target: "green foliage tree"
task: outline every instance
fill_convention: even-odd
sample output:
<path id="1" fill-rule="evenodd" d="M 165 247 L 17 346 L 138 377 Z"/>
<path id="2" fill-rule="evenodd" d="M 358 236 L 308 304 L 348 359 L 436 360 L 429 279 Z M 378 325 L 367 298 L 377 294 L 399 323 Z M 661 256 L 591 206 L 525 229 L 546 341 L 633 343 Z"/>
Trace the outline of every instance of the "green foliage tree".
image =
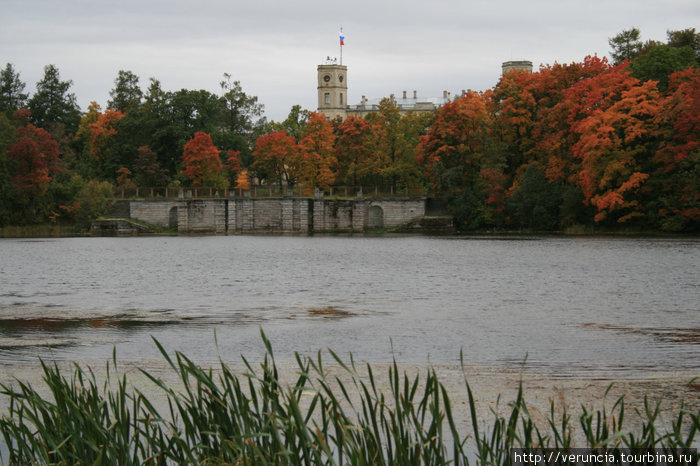
<path id="1" fill-rule="evenodd" d="M 221 128 L 219 132 L 214 134 L 217 144 L 224 149 L 240 152 L 241 163 L 245 166 L 249 166 L 252 162 L 251 154 L 255 139 L 265 133 L 266 121 L 263 116 L 264 106 L 258 102 L 257 96 L 250 96 L 244 92 L 239 81 L 233 80 L 230 74 L 224 73 L 220 86 L 222 91 L 222 107 Z"/>
<path id="2" fill-rule="evenodd" d="M 158 162 L 157 155 L 147 146 L 140 146 L 138 149 L 138 155 L 133 166 L 134 182 L 137 186 L 148 187 L 157 187 L 167 185 L 168 179 L 167 175 Z"/>
<path id="3" fill-rule="evenodd" d="M 562 202 L 559 183 L 550 183 L 541 168 L 534 164 L 530 164 L 516 180 L 513 185 L 507 203 L 508 210 L 507 214 L 510 218 L 513 226 L 530 230 L 556 230 L 559 226 L 559 207 Z"/>
<path id="4" fill-rule="evenodd" d="M 611 56 L 615 65 L 622 63 L 624 61 L 631 61 L 638 55 L 643 45 L 640 39 L 640 30 L 634 27 L 630 29 L 624 30 L 612 38 L 610 38 L 608 42 L 612 49 L 611 52 Z"/>
<path id="5" fill-rule="evenodd" d="M 700 33 L 696 32 L 695 28 L 688 28 L 688 29 L 672 31 L 667 31 L 667 44 L 672 47 L 678 48 L 689 47 L 693 50 L 696 62 L 700 63 Z"/>
<path id="6" fill-rule="evenodd" d="M 663 93 L 668 89 L 669 77 L 674 72 L 683 70 L 698 64 L 695 57 L 695 51 L 689 46 L 677 47 L 661 44 L 653 47 L 641 54 L 632 62 L 630 66 L 635 77 L 643 81 L 652 80 L 659 82 L 659 88 Z"/>
<path id="7" fill-rule="evenodd" d="M 396 103 L 390 99 L 381 99 L 378 112 L 368 115 L 367 119 L 373 123 L 372 130 L 378 141 L 380 158 L 378 162 L 380 175 L 383 179 L 388 181 L 394 192 L 401 188 L 416 184 L 417 180 L 422 178 L 421 169 L 416 160 L 415 155 L 420 136 L 425 133 L 434 115 L 430 114 L 418 114 L 410 112 L 404 115 L 400 113 Z"/>
<path id="8" fill-rule="evenodd" d="M 15 169 L 14 164 L 7 154 L 9 147 L 14 143 L 16 127 L 4 113 L 0 112 L 0 226 L 8 225 L 21 222 L 17 217 L 17 206 L 16 192 L 12 185 L 12 179 Z"/>
<path id="9" fill-rule="evenodd" d="M 102 216 L 107 213 L 110 203 L 110 199 L 114 197 L 112 184 L 106 181 L 90 180 L 84 185 L 75 198 L 75 203 L 73 207 L 76 224 L 83 229 L 89 228 L 92 221 Z"/>
<path id="10" fill-rule="evenodd" d="M 139 86 L 139 77 L 130 71 L 120 70 L 114 82 L 115 86 L 110 92 L 110 99 L 108 102 L 108 107 L 126 113 L 140 105 L 143 93 Z"/>
<path id="11" fill-rule="evenodd" d="M 28 96 L 24 91 L 26 85 L 21 80 L 17 71 L 16 73 L 11 63 L 7 63 L 5 68 L 0 73 L 0 112 L 4 112 L 7 117 L 10 117 L 15 110 L 26 107 Z"/>
<path id="12" fill-rule="evenodd" d="M 57 126 L 62 126 L 68 133 L 75 133 L 80 120 L 80 110 L 75 95 L 69 91 L 73 81 L 61 81 L 58 68 L 54 65 L 47 65 L 44 69 L 44 77 L 36 84 L 36 91 L 29 100 L 28 104 L 31 111 L 31 121 L 38 127 L 44 128 L 53 133 L 57 130 Z"/>
<path id="13" fill-rule="evenodd" d="M 266 134 L 283 131 L 288 135 L 294 138 L 298 142 L 308 120 L 310 112 L 304 109 L 299 105 L 294 105 L 291 109 L 286 119 L 281 122 L 270 121 L 267 125 L 265 131 Z"/>

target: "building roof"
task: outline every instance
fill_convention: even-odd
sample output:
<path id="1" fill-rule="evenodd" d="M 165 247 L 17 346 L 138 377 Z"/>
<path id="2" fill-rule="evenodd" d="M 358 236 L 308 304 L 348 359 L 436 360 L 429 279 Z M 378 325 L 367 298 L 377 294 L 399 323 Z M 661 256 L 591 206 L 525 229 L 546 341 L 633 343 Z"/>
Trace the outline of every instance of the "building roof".
<path id="1" fill-rule="evenodd" d="M 404 91 L 404 97 L 397 97 L 392 94 L 389 98 L 394 101 L 396 106 L 401 110 L 405 111 L 414 110 L 431 110 L 442 106 L 450 101 L 450 97 L 448 93 L 444 93 L 443 97 L 421 97 L 414 91 L 413 96 L 408 96 Z M 364 95 L 362 100 L 359 104 L 349 105 L 348 108 L 349 111 L 366 111 L 377 110 L 380 103 L 384 98 L 365 99 Z"/>

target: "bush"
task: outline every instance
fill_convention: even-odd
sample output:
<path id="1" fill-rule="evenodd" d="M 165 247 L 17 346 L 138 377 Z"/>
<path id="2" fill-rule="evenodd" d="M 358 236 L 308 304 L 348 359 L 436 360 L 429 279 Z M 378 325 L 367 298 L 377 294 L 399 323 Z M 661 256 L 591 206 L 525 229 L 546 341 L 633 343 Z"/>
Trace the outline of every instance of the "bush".
<path id="1" fill-rule="evenodd" d="M 113 189 L 113 185 L 106 181 L 91 180 L 81 189 L 75 199 L 73 207 L 77 226 L 84 229 L 89 228 L 92 221 L 107 213 L 110 203 L 110 199 L 114 197 Z"/>

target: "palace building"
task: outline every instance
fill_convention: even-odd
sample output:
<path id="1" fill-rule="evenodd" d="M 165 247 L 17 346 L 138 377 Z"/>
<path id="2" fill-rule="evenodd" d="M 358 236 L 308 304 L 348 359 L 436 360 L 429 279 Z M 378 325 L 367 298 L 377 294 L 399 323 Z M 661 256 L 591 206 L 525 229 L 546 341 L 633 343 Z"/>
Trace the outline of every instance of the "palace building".
<path id="1" fill-rule="evenodd" d="M 352 105 L 348 104 L 348 95 L 347 66 L 341 64 L 337 64 L 335 60 L 328 57 L 325 63 L 317 66 L 318 90 L 318 113 L 324 113 L 329 120 L 339 117 L 343 119 L 350 115 L 363 117 L 370 113 L 378 111 L 380 102 L 383 98 L 368 99 L 363 95 L 359 104 Z M 398 99 L 393 93 L 389 96 L 401 113 L 410 112 L 432 112 L 452 100 L 452 95 L 447 91 L 443 91 L 443 95 L 439 97 L 419 97 L 416 90 L 410 95 L 404 90 Z M 509 61 L 502 64 L 502 74 L 515 70 L 532 72 L 532 61 Z M 466 93 L 463 89 L 462 94 Z"/>

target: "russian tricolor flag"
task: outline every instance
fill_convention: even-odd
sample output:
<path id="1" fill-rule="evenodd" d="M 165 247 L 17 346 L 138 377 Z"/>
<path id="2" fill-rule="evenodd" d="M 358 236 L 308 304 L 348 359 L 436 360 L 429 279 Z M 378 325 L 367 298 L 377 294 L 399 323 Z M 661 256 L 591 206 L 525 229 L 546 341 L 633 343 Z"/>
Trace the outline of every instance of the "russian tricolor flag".
<path id="1" fill-rule="evenodd" d="M 344 35 L 342 29 L 342 27 L 339 32 L 340 46 L 344 45 Z"/>

